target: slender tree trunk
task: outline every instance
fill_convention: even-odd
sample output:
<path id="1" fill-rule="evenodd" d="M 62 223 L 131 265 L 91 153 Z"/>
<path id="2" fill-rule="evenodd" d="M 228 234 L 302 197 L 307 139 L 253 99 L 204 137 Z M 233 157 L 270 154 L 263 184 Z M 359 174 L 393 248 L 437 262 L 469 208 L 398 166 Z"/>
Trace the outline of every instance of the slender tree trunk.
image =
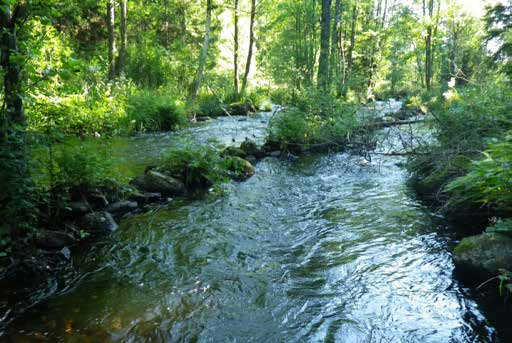
<path id="1" fill-rule="evenodd" d="M 207 58 L 210 40 L 211 20 L 211 16 L 213 7 L 212 0 L 207 0 L 206 9 L 206 14 L 205 31 L 204 40 L 199 60 L 199 63 L 196 76 L 193 85 L 190 95 L 190 99 L 194 100 L 199 92 L 203 78 L 203 74 Z"/>
<path id="2" fill-rule="evenodd" d="M 233 78 L 234 90 L 234 97 L 235 101 L 238 101 L 239 93 L 239 76 L 238 69 L 239 47 L 239 12 L 238 14 L 239 6 L 239 0 L 235 0 L 234 9 L 234 62 L 233 60 L 234 66 L 234 74 Z"/>
<path id="3" fill-rule="evenodd" d="M 120 24 L 121 43 L 119 57 L 119 66 L 118 70 L 120 75 L 125 75 L 125 70 L 127 59 L 127 48 L 128 44 L 127 25 L 127 17 L 128 13 L 127 4 L 127 0 L 120 0 L 121 14 L 121 26 Z"/>
<path id="4" fill-rule="evenodd" d="M 350 45 L 348 53 L 348 57 L 347 68 L 346 78 L 344 84 L 345 85 L 344 90 L 344 94 L 346 94 L 347 88 L 347 84 L 350 83 L 352 74 L 353 64 L 353 54 L 355 45 L 356 27 L 358 15 L 358 8 L 356 3 L 353 7 L 352 13 L 351 28 Z"/>
<path id="5" fill-rule="evenodd" d="M 342 15 L 341 10 L 342 0 L 336 0 L 335 3 L 334 14 L 334 18 L 331 39 L 330 68 L 330 75 L 331 81 L 335 80 L 337 85 L 341 77 L 341 67 L 340 69 L 341 59 L 342 55 L 339 53 L 341 45 L 341 19 Z"/>
<path id="6" fill-rule="evenodd" d="M 253 49 L 255 38 L 254 33 L 254 29 L 256 13 L 256 0 L 251 0 L 251 7 L 250 24 L 249 47 L 247 59 L 244 76 L 243 78 L 242 85 L 241 94 L 245 94 L 248 83 L 248 79 L 250 72 L 253 53 Z"/>
<path id="7" fill-rule="evenodd" d="M 108 79 L 111 80 L 115 79 L 116 69 L 115 61 L 116 55 L 115 28 L 115 0 L 108 0 L 107 5 L 107 15 L 108 37 L 108 56 L 109 68 Z"/>
<path id="8" fill-rule="evenodd" d="M 330 33 L 331 23 L 331 0 L 322 0 L 321 26 L 320 49 L 320 53 L 318 75 L 317 79 L 318 87 L 324 91 L 329 91 L 329 56 L 331 32 Z"/>

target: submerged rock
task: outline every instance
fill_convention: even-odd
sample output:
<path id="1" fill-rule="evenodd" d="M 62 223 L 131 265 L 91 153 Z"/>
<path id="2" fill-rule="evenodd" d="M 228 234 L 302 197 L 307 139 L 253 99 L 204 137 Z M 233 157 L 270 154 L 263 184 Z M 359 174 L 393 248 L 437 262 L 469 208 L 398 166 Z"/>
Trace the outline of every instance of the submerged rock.
<path id="1" fill-rule="evenodd" d="M 143 177 L 139 177 L 133 180 L 132 184 L 138 188 L 143 191 L 155 193 L 159 193 L 165 196 L 169 196 L 182 195 L 185 193 L 185 186 L 183 182 L 177 179 L 159 172 L 153 170 L 149 170 Z"/>
<path id="2" fill-rule="evenodd" d="M 492 275 L 496 275 L 500 273 L 500 269 L 512 269 L 512 238 L 503 234 L 493 233 L 486 233 L 481 235 L 464 238 L 456 247 L 453 254 L 454 259 L 456 266 L 464 271 L 468 271 L 474 273 L 482 274 L 482 276 Z"/>
<path id="3" fill-rule="evenodd" d="M 93 212 L 86 215 L 82 219 L 80 227 L 84 230 L 95 233 L 108 233 L 114 231 L 118 228 L 117 224 L 110 213 L 103 211 L 98 212 Z"/>

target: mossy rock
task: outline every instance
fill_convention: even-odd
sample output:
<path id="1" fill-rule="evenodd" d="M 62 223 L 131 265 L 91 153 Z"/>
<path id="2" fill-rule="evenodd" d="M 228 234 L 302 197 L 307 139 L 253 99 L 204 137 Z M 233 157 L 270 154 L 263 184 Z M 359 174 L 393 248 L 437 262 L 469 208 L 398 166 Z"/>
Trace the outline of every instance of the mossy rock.
<path id="1" fill-rule="evenodd" d="M 257 158 L 261 158 L 264 157 L 265 153 L 260 149 L 254 141 L 250 140 L 246 140 L 240 145 L 240 149 L 244 152 L 246 156 L 253 156 Z"/>
<path id="2" fill-rule="evenodd" d="M 235 157 L 246 158 L 247 155 L 245 151 L 240 148 L 239 148 L 231 146 L 228 147 L 222 151 L 221 156 L 224 157 Z"/>
<path id="3" fill-rule="evenodd" d="M 237 157 L 232 157 L 227 160 L 227 170 L 229 171 L 230 177 L 238 181 L 242 181 L 247 179 L 253 176 L 256 172 L 254 166 L 248 161 L 244 159 Z"/>
<path id="4" fill-rule="evenodd" d="M 460 269 L 474 273 L 483 277 L 490 275 L 495 275 L 499 274 L 501 269 L 512 269 L 512 238 L 503 234 L 493 233 L 485 233 L 480 235 L 465 238 L 455 247 L 453 255 L 455 263 Z"/>

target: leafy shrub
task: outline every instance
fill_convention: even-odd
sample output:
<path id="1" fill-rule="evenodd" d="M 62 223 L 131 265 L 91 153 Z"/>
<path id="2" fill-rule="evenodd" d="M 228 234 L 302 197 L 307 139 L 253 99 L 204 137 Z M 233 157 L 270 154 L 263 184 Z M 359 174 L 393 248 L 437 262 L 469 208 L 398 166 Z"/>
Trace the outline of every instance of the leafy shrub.
<path id="1" fill-rule="evenodd" d="M 411 184 L 415 189 L 424 195 L 431 196 L 442 202 L 447 201 L 448 194 L 440 195 L 443 188 L 458 177 L 464 176 L 472 166 L 471 161 L 478 158 L 491 139 L 503 137 L 508 130 L 512 129 L 512 94 L 507 83 L 502 80 L 499 79 L 461 89 L 457 97 L 446 99 L 440 98 L 435 102 L 429 100 L 429 105 L 435 119 L 434 123 L 435 141 L 429 145 L 425 145 L 420 149 L 421 153 L 409 160 L 408 169 L 412 173 Z M 461 205 L 465 202 L 453 200 L 452 203 Z M 459 182 L 458 190 L 462 189 L 462 181 Z M 474 177 L 478 172 L 476 171 L 469 177 Z M 489 161 L 483 163 L 489 164 Z"/>
<path id="2" fill-rule="evenodd" d="M 112 134 L 118 132 L 125 117 L 124 98 L 122 94 L 115 96 L 111 96 L 106 88 L 101 94 L 73 94 L 61 96 L 46 96 L 40 95 L 35 98 L 34 103 L 27 108 L 29 127 L 31 130 L 44 132 L 57 129 L 63 134 L 84 135 L 91 135 L 95 133 L 101 133 Z"/>
<path id="3" fill-rule="evenodd" d="M 198 107 L 197 111 L 200 115 L 214 117 L 221 116 L 225 115 L 224 106 L 222 102 L 217 96 L 213 94 L 203 93 L 198 96 L 196 100 L 197 107 Z"/>
<path id="4" fill-rule="evenodd" d="M 128 98 L 127 109 L 127 120 L 134 129 L 140 131 L 164 131 L 177 129 L 185 125 L 187 121 L 185 105 L 180 101 L 170 96 L 150 91 L 142 91 L 133 95 Z"/>
<path id="5" fill-rule="evenodd" d="M 83 145 L 68 145 L 62 147 L 55 152 L 53 163 L 54 172 L 53 179 L 53 188 L 62 188 L 66 189 L 83 186 L 90 187 L 103 186 L 105 180 L 109 174 L 109 169 L 111 165 L 111 161 L 106 150 L 92 150 Z"/>
<path id="6" fill-rule="evenodd" d="M 146 88 L 158 88 L 169 82 L 169 77 L 171 70 L 171 64 L 168 50 L 158 45 L 146 45 L 142 48 L 139 46 L 134 46 L 130 48 L 128 62 L 126 68 L 126 76 L 136 81 L 139 86 Z"/>
<path id="7" fill-rule="evenodd" d="M 280 143 L 281 148 L 296 150 L 316 150 L 339 146 L 347 142 L 350 136 L 358 126 L 358 120 L 357 120 L 354 107 L 331 97 L 317 92 L 305 93 L 296 103 L 296 107 L 281 114 L 272 120 L 270 124 L 270 131 L 269 140 Z"/>
<path id="8" fill-rule="evenodd" d="M 270 98 L 273 103 L 281 105 L 287 105 L 292 103 L 294 98 L 294 97 L 291 90 L 286 88 L 276 88 L 278 89 L 271 90 L 270 93 Z"/>
<path id="9" fill-rule="evenodd" d="M 512 135 L 508 135 L 503 141 L 491 144 L 484 153 L 485 158 L 472 163 L 467 174 L 452 181 L 445 189 L 451 194 L 450 204 L 454 205 L 467 202 L 504 210 L 512 211 Z"/>
<path id="10" fill-rule="evenodd" d="M 221 165 L 222 160 L 218 149 L 210 145 L 202 146 L 196 146 L 188 144 L 178 147 L 169 149 L 164 155 L 161 169 L 170 174 L 184 181 L 187 187 L 200 188 L 208 187 L 212 185 L 223 181 L 225 178 L 223 169 Z"/>

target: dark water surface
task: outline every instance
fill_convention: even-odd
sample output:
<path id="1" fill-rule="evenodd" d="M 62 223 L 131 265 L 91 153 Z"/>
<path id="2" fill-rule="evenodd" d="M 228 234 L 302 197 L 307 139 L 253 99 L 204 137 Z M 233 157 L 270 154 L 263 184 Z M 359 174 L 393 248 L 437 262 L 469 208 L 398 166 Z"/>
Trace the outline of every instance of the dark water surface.
<path id="1" fill-rule="evenodd" d="M 72 286 L 32 309 L 11 325 L 3 339 L 8 342 L 41 341 L 88 342 L 464 342 L 493 342 L 497 340 L 495 331 L 486 321 L 475 302 L 454 278 L 452 257 L 449 252 L 453 239 L 439 228 L 429 211 L 418 203 L 405 185 L 406 174 L 396 157 L 383 157 L 368 163 L 360 158 L 340 153 L 327 155 L 304 157 L 294 161 L 267 158 L 258 164 L 256 176 L 243 183 L 229 184 L 225 196 L 210 195 L 191 201 L 177 201 L 165 207 L 124 221 L 118 231 L 96 244 L 86 253 L 72 257 L 79 272 Z M 226 118 L 179 134 L 203 142 L 210 137 L 219 137 L 226 142 L 264 135 L 265 115 L 241 122 L 236 118 Z M 135 138 L 123 148 L 126 160 L 142 167 L 175 139 L 167 134 Z"/>

